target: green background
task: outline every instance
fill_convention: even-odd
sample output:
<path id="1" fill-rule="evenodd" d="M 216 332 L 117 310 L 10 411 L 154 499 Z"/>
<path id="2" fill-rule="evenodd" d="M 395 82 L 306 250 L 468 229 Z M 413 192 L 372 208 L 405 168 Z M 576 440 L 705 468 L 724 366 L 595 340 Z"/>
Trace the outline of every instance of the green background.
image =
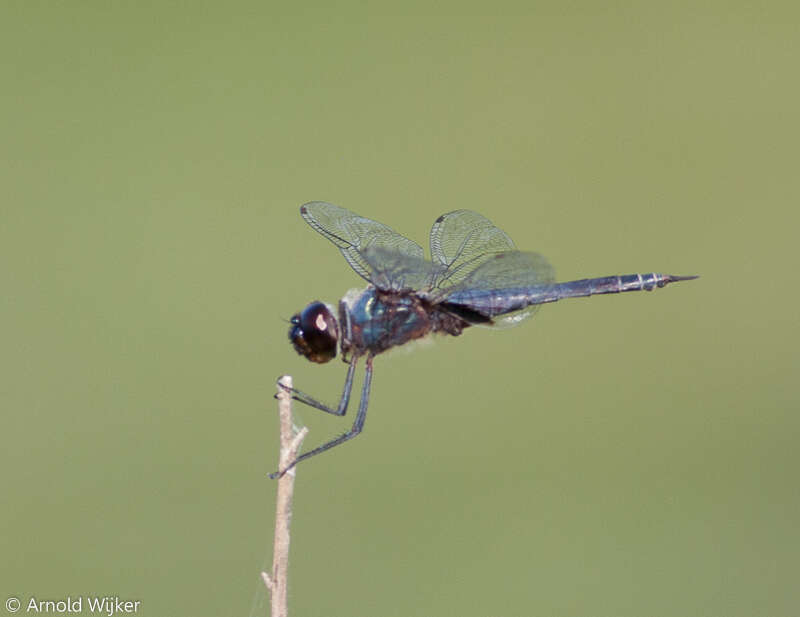
<path id="1" fill-rule="evenodd" d="M 312 299 L 334 300 L 362 283 L 328 242 L 304 225 L 297 206 L 324 199 L 385 223 L 424 245 L 434 217 L 457 208 L 475 209 L 509 232 L 519 247 L 547 255 L 561 280 L 651 270 L 703 277 L 662 291 L 559 302 L 513 331 L 472 330 L 422 349 L 378 357 L 366 432 L 356 441 L 300 467 L 295 504 L 290 600 L 293 615 L 407 616 L 648 615 L 797 615 L 800 496 L 798 492 L 798 188 L 800 13 L 794 4 L 575 2 L 394 6 L 390 12 L 363 4 L 76 2 L 3 2 L 0 23 L 0 404 L 2 408 L 0 593 L 23 600 L 110 594 L 143 602 L 139 615 L 264 615 L 266 597 L 257 574 L 270 561 L 275 485 L 265 477 L 278 460 L 274 379 L 289 372 L 297 385 L 330 402 L 338 397 L 345 370 L 341 362 L 312 366 L 290 349 L 284 321 Z M 317 445 L 351 423 L 298 407 L 297 418 L 312 429 L 305 445 Z"/>

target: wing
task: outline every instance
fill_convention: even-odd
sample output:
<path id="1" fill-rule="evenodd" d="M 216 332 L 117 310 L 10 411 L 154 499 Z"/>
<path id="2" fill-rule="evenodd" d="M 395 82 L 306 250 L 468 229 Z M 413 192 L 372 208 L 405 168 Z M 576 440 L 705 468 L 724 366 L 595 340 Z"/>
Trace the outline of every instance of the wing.
<path id="1" fill-rule="evenodd" d="M 513 250 L 494 254 L 474 269 L 458 284 L 448 289 L 440 303 L 443 308 L 475 324 L 502 327 L 511 327 L 534 314 L 539 305 L 527 305 L 531 298 L 536 296 L 536 292 L 553 284 L 555 280 L 554 270 L 547 260 L 540 254 Z"/>
<path id="2" fill-rule="evenodd" d="M 492 224 L 488 219 L 477 213 L 467 210 L 457 210 L 443 215 L 435 221 L 430 234 L 430 248 L 433 262 L 443 267 L 444 271 L 434 283 L 434 287 L 444 290 L 457 285 L 494 254 L 515 249 L 515 245 L 507 234 Z"/>
<path id="3" fill-rule="evenodd" d="M 431 288 L 432 282 L 438 279 L 445 271 L 443 267 L 422 258 L 406 254 L 393 249 L 387 249 L 377 246 L 370 246 L 362 254 L 370 273 L 370 282 L 379 289 L 396 291 L 409 290 L 426 292 Z"/>
<path id="4" fill-rule="evenodd" d="M 385 272 L 390 268 L 384 263 L 380 260 L 394 254 L 396 260 L 405 257 L 424 262 L 424 252 L 421 246 L 380 223 L 358 215 L 348 210 L 325 202 L 315 201 L 304 204 L 300 209 L 301 215 L 311 227 L 336 245 L 351 267 L 366 280 L 374 283 L 372 273 L 378 265 Z M 371 249 L 376 250 L 371 260 L 367 259 L 366 252 Z"/>

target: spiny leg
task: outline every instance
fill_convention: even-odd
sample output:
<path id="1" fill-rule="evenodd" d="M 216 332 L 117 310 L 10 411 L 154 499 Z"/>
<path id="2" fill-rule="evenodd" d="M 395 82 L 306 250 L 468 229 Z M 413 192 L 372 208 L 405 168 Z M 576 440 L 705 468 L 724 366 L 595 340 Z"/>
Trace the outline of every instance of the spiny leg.
<path id="1" fill-rule="evenodd" d="M 355 369 L 358 357 L 353 355 L 349 365 L 343 390 L 338 406 L 335 409 L 317 400 L 305 393 L 295 388 L 287 388 L 279 382 L 279 386 L 290 393 L 293 399 L 317 409 L 338 416 L 344 416 L 348 406 L 352 389 Z"/>
<path id="2" fill-rule="evenodd" d="M 272 480 L 282 476 L 300 462 L 321 453 L 345 442 L 355 437 L 362 431 L 366 415 L 369 399 L 373 368 L 372 365 L 372 356 L 367 356 L 365 376 L 358 411 L 353 425 L 350 430 L 336 438 L 323 444 L 312 450 L 302 454 L 289 464 L 285 469 L 274 472 L 269 475 Z"/>

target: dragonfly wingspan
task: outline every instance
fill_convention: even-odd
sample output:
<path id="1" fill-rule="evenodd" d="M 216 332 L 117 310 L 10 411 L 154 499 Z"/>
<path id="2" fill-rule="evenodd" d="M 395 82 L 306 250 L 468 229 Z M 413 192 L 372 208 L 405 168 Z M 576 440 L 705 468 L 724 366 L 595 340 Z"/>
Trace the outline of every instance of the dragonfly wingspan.
<path id="1" fill-rule="evenodd" d="M 379 289 L 390 291 L 413 290 L 427 297 L 433 302 L 443 301 L 479 304 L 486 301 L 489 292 L 546 282 L 552 279 L 552 270 L 544 258 L 536 254 L 517 252 L 510 237 L 480 214 L 467 210 L 458 210 L 439 216 L 430 232 L 431 262 L 425 259 L 422 247 L 383 224 L 329 203 L 317 201 L 301 206 L 301 214 L 310 226 L 337 246 L 351 267 L 361 276 Z M 486 315 L 493 324 L 516 323 L 522 319 L 517 315 L 507 318 L 492 313 Z M 527 307 L 526 314 L 532 313 L 536 308 Z"/>

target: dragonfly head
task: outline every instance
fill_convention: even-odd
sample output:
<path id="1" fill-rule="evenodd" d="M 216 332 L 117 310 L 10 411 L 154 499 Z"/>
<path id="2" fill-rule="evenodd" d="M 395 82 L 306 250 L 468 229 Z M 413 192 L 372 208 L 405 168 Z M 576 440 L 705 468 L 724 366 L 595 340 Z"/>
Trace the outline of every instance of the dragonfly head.
<path id="1" fill-rule="evenodd" d="M 318 363 L 325 363 L 335 358 L 337 350 L 338 332 L 338 323 L 329 307 L 322 302 L 316 301 L 306 306 L 300 313 L 294 315 L 290 321 L 289 338 L 295 350 L 310 361 Z"/>

